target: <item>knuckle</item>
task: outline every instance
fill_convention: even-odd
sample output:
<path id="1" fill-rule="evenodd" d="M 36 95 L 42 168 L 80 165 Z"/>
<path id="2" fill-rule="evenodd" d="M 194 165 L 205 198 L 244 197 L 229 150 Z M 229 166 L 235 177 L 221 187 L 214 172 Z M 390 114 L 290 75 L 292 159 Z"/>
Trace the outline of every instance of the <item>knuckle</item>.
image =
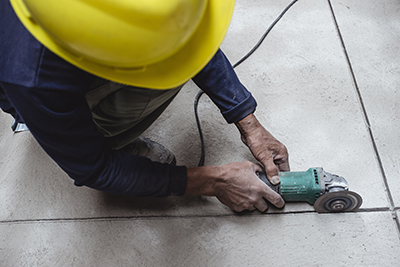
<path id="1" fill-rule="evenodd" d="M 250 206 L 251 204 L 251 206 L 255 204 L 255 202 L 256 204 L 258 200 L 255 196 L 251 196 L 249 199 L 249 203 L 248 206 Z"/>
<path id="2" fill-rule="evenodd" d="M 265 170 L 267 173 L 268 174 L 271 176 L 273 175 L 277 175 L 278 174 L 277 167 L 274 165 L 267 165 L 266 167 L 265 165 Z"/>
<path id="3" fill-rule="evenodd" d="M 245 161 L 244 163 L 245 167 L 248 167 L 249 168 L 253 166 L 255 164 L 249 161 Z"/>
<path id="4" fill-rule="evenodd" d="M 234 203 L 231 208 L 235 211 L 237 212 L 241 212 L 246 209 L 245 203 L 241 202 L 242 203 Z"/>
<path id="5" fill-rule="evenodd" d="M 237 212 L 241 212 L 245 210 L 245 208 L 240 206 L 236 206 L 232 209 Z"/>
<path id="6" fill-rule="evenodd" d="M 275 170 L 276 170 L 276 166 L 271 164 L 270 164 L 266 166 L 265 167 L 265 168 L 267 172 L 271 172 Z"/>
<path id="7" fill-rule="evenodd" d="M 288 149 L 282 144 L 281 143 L 280 151 L 279 156 L 280 154 L 279 158 L 283 161 L 287 161 L 289 153 L 288 155 Z"/>
<path id="8" fill-rule="evenodd" d="M 286 151 L 288 151 L 286 146 L 283 144 L 281 143 L 280 142 L 278 147 L 281 152 L 286 153 L 288 152 Z"/>
<path id="9" fill-rule="evenodd" d="M 245 201 L 241 203 L 235 207 L 235 211 L 241 212 L 245 210 L 253 210 L 256 202 L 255 198 L 250 198 Z"/>

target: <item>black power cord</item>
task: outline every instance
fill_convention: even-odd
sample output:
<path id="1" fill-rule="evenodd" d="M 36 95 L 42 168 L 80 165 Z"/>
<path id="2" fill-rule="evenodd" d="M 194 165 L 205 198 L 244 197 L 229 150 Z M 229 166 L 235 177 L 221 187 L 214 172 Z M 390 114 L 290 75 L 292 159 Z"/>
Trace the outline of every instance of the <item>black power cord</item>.
<path id="1" fill-rule="evenodd" d="M 277 23 L 283 16 L 298 0 L 293 0 L 281 13 L 269 27 L 262 36 L 255 46 L 244 56 L 237 62 L 233 65 L 233 68 L 235 68 L 241 64 L 257 50 L 264 40 L 269 33 Z M 205 148 L 204 139 L 202 131 L 198 114 L 198 104 L 201 97 L 201 96 L 205 93 L 201 90 L 200 89 L 196 96 L 194 102 L 194 109 L 197 126 L 199 133 L 201 144 L 201 154 L 198 166 L 204 166 L 205 158 Z"/>

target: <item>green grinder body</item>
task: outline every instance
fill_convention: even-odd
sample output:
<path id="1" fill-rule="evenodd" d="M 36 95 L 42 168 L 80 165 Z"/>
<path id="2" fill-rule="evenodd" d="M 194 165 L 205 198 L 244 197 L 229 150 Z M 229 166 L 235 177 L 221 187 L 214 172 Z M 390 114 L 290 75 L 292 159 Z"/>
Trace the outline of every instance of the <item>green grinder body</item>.
<path id="1" fill-rule="evenodd" d="M 319 176 L 319 172 L 317 168 L 311 168 L 306 171 L 302 172 L 282 172 L 279 174 L 281 181 L 280 185 L 278 187 L 279 193 L 286 202 L 305 201 L 312 205 L 314 204 L 321 194 L 321 180 Z"/>
<path id="2" fill-rule="evenodd" d="M 279 175 L 282 182 L 278 185 L 272 185 L 267 178 L 265 173 L 258 173 L 259 178 L 269 186 L 275 191 L 281 195 L 285 202 L 307 202 L 312 205 L 313 205 L 320 196 L 322 192 L 320 172 L 319 171 L 320 168 L 310 168 L 306 171 L 296 172 L 280 172 Z"/>

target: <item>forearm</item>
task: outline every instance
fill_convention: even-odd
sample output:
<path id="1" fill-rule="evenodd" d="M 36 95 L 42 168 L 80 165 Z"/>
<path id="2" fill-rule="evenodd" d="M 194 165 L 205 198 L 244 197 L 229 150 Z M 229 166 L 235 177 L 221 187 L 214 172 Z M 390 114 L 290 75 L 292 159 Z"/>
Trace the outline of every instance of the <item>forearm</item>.
<path id="1" fill-rule="evenodd" d="M 255 111 L 257 104 L 255 100 L 251 94 L 239 80 L 233 68 L 221 50 L 220 49 L 217 53 L 204 69 L 193 78 L 193 81 L 198 85 L 200 89 L 204 91 L 217 106 L 228 123 L 233 123 L 239 121 L 249 114 Z"/>
<path id="2" fill-rule="evenodd" d="M 187 168 L 187 179 L 185 195 L 197 195 L 216 196 L 216 185 L 221 176 L 221 166 L 202 166 L 204 167 Z"/>

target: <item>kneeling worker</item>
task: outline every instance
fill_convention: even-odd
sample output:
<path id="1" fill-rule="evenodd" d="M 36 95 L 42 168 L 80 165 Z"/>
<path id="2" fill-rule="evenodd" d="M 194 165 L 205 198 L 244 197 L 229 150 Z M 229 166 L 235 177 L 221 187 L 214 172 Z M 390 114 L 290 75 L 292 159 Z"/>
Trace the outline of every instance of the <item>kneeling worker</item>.
<path id="1" fill-rule="evenodd" d="M 86 186 L 106 192 L 135 196 L 165 197 L 171 195 L 198 195 L 215 196 L 224 204 L 236 211 L 257 209 L 263 212 L 268 208 L 266 200 L 280 208 L 285 204 L 280 196 L 259 180 L 255 173 L 262 170 L 260 166 L 250 162 L 230 163 L 225 165 L 188 168 L 176 165 L 174 156 L 161 145 L 140 136 L 161 114 L 188 80 L 192 79 L 215 103 L 228 123 L 235 123 L 239 130 L 243 141 L 266 170 L 268 177 L 274 185 L 279 183 L 278 171 L 289 171 L 288 154 L 285 146 L 273 137 L 258 121 L 254 115 L 256 102 L 250 93 L 240 82 L 231 65 L 219 47 L 227 31 L 234 7 L 234 0 L 151 0 L 141 1 L 119 0 L 114 1 L 84 0 L 13 0 L 0 2 L 0 106 L 3 111 L 11 114 L 18 123 L 25 123 L 37 141 L 48 154 L 75 182 L 76 186 Z"/>

